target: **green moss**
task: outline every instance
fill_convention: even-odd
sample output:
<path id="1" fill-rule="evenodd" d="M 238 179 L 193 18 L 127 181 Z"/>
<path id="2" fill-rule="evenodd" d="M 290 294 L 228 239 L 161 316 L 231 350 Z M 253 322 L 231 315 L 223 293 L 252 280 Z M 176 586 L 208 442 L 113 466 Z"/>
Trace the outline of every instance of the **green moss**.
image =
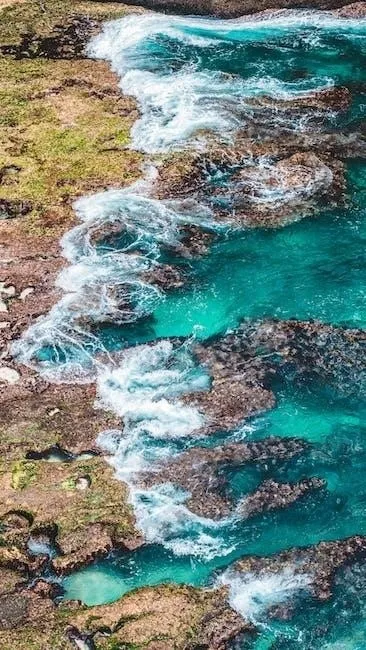
<path id="1" fill-rule="evenodd" d="M 11 485 L 13 489 L 18 490 L 23 490 L 36 480 L 37 473 L 37 467 L 35 463 L 25 460 L 21 460 L 14 463 L 12 467 L 11 478 Z"/>
<path id="2" fill-rule="evenodd" d="M 36 236 L 53 235 L 65 229 L 62 225 L 74 219 L 71 207 L 73 199 L 88 192 L 132 182 L 140 176 L 141 155 L 127 149 L 130 128 L 135 119 L 133 101 L 119 97 L 117 90 L 117 81 L 106 63 L 84 59 L 78 60 L 15 59 L 3 56 L 0 63 L 0 167 L 16 165 L 21 171 L 1 184 L 0 198 L 11 200 L 24 200 L 32 203 L 33 209 L 22 221 L 26 234 Z M 55 25 L 65 24 L 73 15 L 82 14 L 102 20 L 124 14 L 126 9 L 122 4 L 114 3 L 79 2 L 67 3 L 56 0 L 44 0 L 43 3 L 26 2 L 17 4 L 0 11 L 1 42 L 6 44 L 19 43 L 21 33 L 34 33 L 40 36 L 50 35 Z"/>
<path id="3" fill-rule="evenodd" d="M 75 490 L 76 488 L 76 483 L 74 479 L 72 478 L 68 478 L 61 483 L 61 488 L 67 491 Z"/>

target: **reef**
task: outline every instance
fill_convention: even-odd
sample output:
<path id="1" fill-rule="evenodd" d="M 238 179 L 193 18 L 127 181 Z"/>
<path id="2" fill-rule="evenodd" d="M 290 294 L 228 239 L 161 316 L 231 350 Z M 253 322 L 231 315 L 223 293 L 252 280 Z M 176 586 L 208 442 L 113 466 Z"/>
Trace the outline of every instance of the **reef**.
<path id="1" fill-rule="evenodd" d="M 323 486 L 324 482 L 313 479 L 302 481 L 297 484 L 279 484 L 272 481 L 264 481 L 254 493 L 248 495 L 235 505 L 229 495 L 223 470 L 251 464 L 257 465 L 269 462 L 273 465 L 282 460 L 291 458 L 302 453 L 309 446 L 303 441 L 289 438 L 285 439 L 269 437 L 257 442 L 232 443 L 221 447 L 207 448 L 195 447 L 159 467 L 153 467 L 151 472 L 139 478 L 144 488 L 167 482 L 180 486 L 190 494 L 185 505 L 195 514 L 213 519 L 221 519 L 232 514 L 245 518 L 261 512 L 288 506 L 309 491 Z"/>

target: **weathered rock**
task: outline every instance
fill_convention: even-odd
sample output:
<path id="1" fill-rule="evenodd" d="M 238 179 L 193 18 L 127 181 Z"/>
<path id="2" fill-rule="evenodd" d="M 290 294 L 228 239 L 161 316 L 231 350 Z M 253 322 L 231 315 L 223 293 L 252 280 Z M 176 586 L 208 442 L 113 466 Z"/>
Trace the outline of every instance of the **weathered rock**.
<path id="1" fill-rule="evenodd" d="M 91 634 L 101 648 L 108 647 L 107 643 L 133 644 L 140 645 L 151 650 L 169 650 L 173 647 L 177 650 L 194 650 L 199 647 L 203 650 L 229 650 L 234 639 L 243 633 L 252 634 L 254 630 L 253 626 L 244 620 L 230 608 L 226 601 L 226 593 L 222 590 L 211 591 L 183 586 L 164 585 L 154 588 L 143 588 L 127 595 L 119 601 L 110 605 L 98 606 L 75 615 L 70 622 L 79 633 L 84 631 Z M 106 639 L 106 646 L 103 645 L 103 638 L 99 634 L 99 630 L 109 630 L 109 635 Z M 119 624 L 123 619 L 124 625 Z"/>
<path id="2" fill-rule="evenodd" d="M 184 277 L 181 271 L 176 267 L 169 265 L 157 265 L 149 271 L 141 275 L 141 280 L 157 286 L 165 291 L 173 289 L 181 288 L 185 283 Z"/>
<path id="3" fill-rule="evenodd" d="M 226 481 L 219 473 L 220 468 L 229 467 L 236 467 L 250 463 L 260 463 L 290 458 L 304 452 L 308 446 L 306 442 L 298 439 L 269 437 L 263 440 L 252 442 L 234 443 L 215 448 L 195 447 L 164 464 L 153 468 L 151 472 L 147 473 L 140 477 L 141 482 L 146 488 L 161 483 L 170 482 L 183 488 L 189 492 L 187 503 L 188 508 L 193 512 L 201 516 L 217 519 L 227 516 L 233 512 L 235 507 L 231 499 L 226 492 Z M 309 479 L 308 483 L 278 486 L 277 492 L 274 482 L 268 482 L 259 487 L 259 491 L 248 497 L 248 502 L 240 503 L 238 511 L 240 515 L 247 516 L 266 510 L 287 505 L 298 498 L 307 491 L 318 486 L 314 480 Z"/>
<path id="4" fill-rule="evenodd" d="M 99 23 L 87 16 L 75 16 L 65 24 L 55 26 L 52 33 L 48 36 L 40 36 L 30 31 L 21 35 L 21 42 L 17 45 L 0 45 L 0 52 L 4 55 L 12 56 L 18 59 L 25 58 L 68 59 L 85 58 L 84 49 L 86 44 L 91 37 L 98 29 Z"/>
<path id="5" fill-rule="evenodd" d="M 332 586 L 337 570 L 346 565 L 366 558 L 366 536 L 355 536 L 343 540 L 326 542 L 321 542 L 317 545 L 303 548 L 294 548 L 269 557 L 246 557 L 234 564 L 233 570 L 243 574 L 263 575 L 273 573 L 279 573 L 285 570 L 291 571 L 296 575 L 308 575 L 310 589 L 315 597 L 320 600 L 326 600 L 332 596 Z"/>
<path id="6" fill-rule="evenodd" d="M 366 17 L 366 4 L 363 0 L 359 2 L 356 2 L 342 7 L 334 12 L 338 17 L 347 18 L 361 18 L 361 19 Z"/>
<path id="7" fill-rule="evenodd" d="M 11 200 L 0 199 L 0 221 L 3 220 L 12 219 L 24 216 L 29 213 L 32 209 L 32 205 L 29 201 Z"/>
<path id="8" fill-rule="evenodd" d="M 263 12 L 263 15 L 271 13 L 279 13 L 273 7 L 273 0 L 260 0 L 260 3 L 250 0 L 203 0 L 198 3 L 194 0 L 138 0 L 136 5 L 157 11 L 176 14 L 201 15 L 211 15 L 220 18 L 232 18 L 239 17 L 246 14 L 255 14 L 258 19 L 261 19 L 262 14 L 256 12 Z M 336 7 L 341 7 L 347 3 L 343 0 L 311 0 L 310 3 L 303 0 L 292 0 L 290 4 L 288 0 L 276 0 L 275 7 L 294 8 L 332 9 Z M 123 0 L 126 5 L 135 5 L 137 0 Z M 352 17 L 354 9 L 350 13 L 342 14 L 346 17 Z"/>
<path id="9" fill-rule="evenodd" d="M 141 538 L 134 527 L 134 517 L 128 504 L 126 486 L 113 476 L 113 471 L 100 456 L 66 463 L 53 463 L 25 460 L 17 461 L 1 472 L 1 490 L 0 517 L 4 519 L 5 525 L 9 530 L 9 513 L 27 513 L 28 527 L 24 524 L 22 531 L 22 545 L 29 544 L 29 548 L 49 549 L 56 547 L 59 553 L 53 560 L 54 569 L 60 572 L 68 572 L 88 563 L 94 559 L 105 555 L 113 548 L 128 548 L 141 542 Z M 79 489 L 80 483 L 87 475 L 88 489 Z"/>
<path id="10" fill-rule="evenodd" d="M 257 514 L 287 507 L 309 493 L 324 487 L 327 483 L 322 479 L 314 477 L 308 479 L 304 479 L 296 483 L 279 483 L 271 479 L 262 483 L 254 493 L 250 494 L 241 501 L 238 507 L 238 510 L 241 516 L 248 517 Z"/>
<path id="11" fill-rule="evenodd" d="M 234 224 L 250 227 L 275 227 L 284 225 L 310 215 L 319 207 L 320 201 L 326 199 L 329 207 L 333 198 L 340 197 L 344 189 L 343 172 L 342 165 L 333 162 L 331 166 L 327 165 L 314 154 L 308 153 L 301 153 L 279 161 L 272 165 L 260 163 L 254 166 L 244 167 L 232 178 L 232 190 L 228 194 L 230 207 L 227 218 L 231 222 L 233 208 L 235 213 Z"/>
<path id="12" fill-rule="evenodd" d="M 212 433 L 219 430 L 233 430 L 247 417 L 257 414 L 272 407 L 275 402 L 274 394 L 269 388 L 267 379 L 268 369 L 260 358 L 256 358 L 254 354 L 246 360 L 232 347 L 224 352 L 225 344 L 209 342 L 206 346 L 197 344 L 194 348 L 194 352 L 198 360 L 207 370 L 211 377 L 211 384 L 209 390 L 190 394 L 183 397 L 182 401 L 196 407 L 205 417 L 204 433 Z"/>
<path id="13" fill-rule="evenodd" d="M 215 151 L 211 150 L 203 154 L 188 154 L 169 162 L 160 169 L 160 178 L 156 190 L 159 197 L 166 196 L 173 190 L 183 196 L 193 195 L 200 202 L 208 205 L 214 213 L 216 221 L 221 224 L 227 222 L 237 227 L 278 227 L 312 214 L 325 202 L 329 205 L 341 204 L 345 188 L 343 166 L 341 162 L 320 157 L 310 151 L 299 152 L 285 157 L 269 143 L 266 152 L 266 146 L 262 144 L 261 153 L 257 144 L 249 141 L 231 149 Z M 223 188 L 210 183 L 210 172 L 219 169 L 230 178 Z M 199 230 L 195 240 L 200 241 Z"/>
<path id="14" fill-rule="evenodd" d="M 325 324 L 318 321 L 290 321 L 265 321 L 255 324 L 244 324 L 240 330 L 239 339 L 234 336 L 228 346 L 241 345 L 239 340 L 241 336 L 243 354 L 252 354 L 259 348 L 264 356 L 273 354 L 280 355 L 281 361 L 278 368 L 289 363 L 298 373 L 320 378 L 345 393 L 364 390 L 366 347 L 366 332 L 359 329 L 349 329 Z"/>

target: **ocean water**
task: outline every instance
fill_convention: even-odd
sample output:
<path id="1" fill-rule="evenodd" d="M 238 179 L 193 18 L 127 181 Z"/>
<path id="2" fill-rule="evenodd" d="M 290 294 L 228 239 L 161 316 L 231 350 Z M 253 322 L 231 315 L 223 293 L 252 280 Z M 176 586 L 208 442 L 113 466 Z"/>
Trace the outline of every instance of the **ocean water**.
<path id="1" fill-rule="evenodd" d="M 125 422 L 123 430 L 102 431 L 97 439 L 120 479 L 127 481 L 138 524 L 148 544 L 129 554 L 115 554 L 64 579 L 65 598 L 78 598 L 90 605 L 112 601 L 136 587 L 167 582 L 201 585 L 229 584 L 231 606 L 258 624 L 260 633 L 250 646 L 255 649 L 360 650 L 366 647 L 365 607 L 366 569 L 358 564 L 339 573 L 334 595 L 329 603 L 319 604 L 309 594 L 310 577 L 297 577 L 290 571 L 275 575 L 238 577 L 231 572 L 231 563 L 247 554 L 267 555 L 289 548 L 366 533 L 366 468 L 365 387 L 352 384 L 333 386 L 283 374 L 274 385 L 276 406 L 228 433 L 219 431 L 207 440 L 203 435 L 204 415 L 184 402 L 184 395 L 193 390 L 207 390 L 211 379 L 190 354 L 193 340 L 222 335 L 245 319 L 314 319 L 344 327 L 365 328 L 366 163 L 359 159 L 346 161 L 347 202 L 335 208 L 323 201 L 314 213 L 280 228 L 248 229 L 218 222 L 212 204 L 193 196 L 189 203 L 175 197 L 159 202 L 152 194 L 161 155 L 188 148 L 205 151 L 213 135 L 223 148 L 234 143 L 237 134 L 255 126 L 259 114 L 252 99 L 260 96 L 282 101 L 311 96 L 314 91 L 344 85 L 353 93 L 350 108 L 344 112 L 303 110 L 268 113 L 268 127 L 275 133 L 352 132 L 364 128 L 366 73 L 366 21 L 337 19 L 331 13 L 284 11 L 259 19 L 248 18 L 229 21 L 168 17 L 151 13 L 109 22 L 88 47 L 89 56 L 107 59 L 119 75 L 122 91 L 135 96 L 142 115 L 132 129 L 130 146 L 147 153 L 144 179 L 133 186 L 81 198 L 74 206 L 81 223 L 63 238 L 62 246 L 69 265 L 57 280 L 65 295 L 49 314 L 38 321 L 14 348 L 15 355 L 53 381 L 97 382 L 97 408 L 112 409 Z M 254 490 L 264 480 L 294 481 L 314 475 L 326 479 L 326 486 L 286 509 L 244 520 L 233 515 L 217 522 L 191 513 L 186 504 L 188 494 L 170 483 L 143 490 L 136 481 L 139 472 L 198 444 L 212 446 L 224 441 L 257 440 L 272 435 L 297 436 L 311 443 L 309 450 L 293 459 L 224 470 L 234 501 Z M 213 232 L 214 241 L 205 257 L 187 259 L 174 252 L 180 240 L 180 228 L 188 224 Z M 177 265 L 188 279 L 183 287 L 166 292 L 149 283 L 149 275 L 160 262 Z M 296 611 L 291 621 L 277 622 L 266 616 L 271 604 L 294 602 Z M 100 237 L 111 225 L 119 234 L 111 239 Z"/>

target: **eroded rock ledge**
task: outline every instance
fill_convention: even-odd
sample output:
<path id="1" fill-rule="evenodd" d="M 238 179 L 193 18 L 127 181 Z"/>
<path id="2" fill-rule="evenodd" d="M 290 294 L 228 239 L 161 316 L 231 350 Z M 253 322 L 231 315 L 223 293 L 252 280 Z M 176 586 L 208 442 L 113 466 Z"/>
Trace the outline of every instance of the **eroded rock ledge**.
<path id="1" fill-rule="evenodd" d="M 137 0 L 125 0 L 125 4 L 135 4 L 150 9 L 171 13 L 198 15 L 211 15 L 219 18 L 232 18 L 239 17 L 246 14 L 255 14 L 269 10 L 275 10 L 278 8 L 307 8 L 332 10 L 342 8 L 335 12 L 335 15 L 352 18 L 364 17 L 366 13 L 365 2 L 357 2 L 350 5 L 344 0 L 312 0 L 308 1 L 302 0 L 262 0 L 258 3 L 253 0 L 203 0 L 199 2 L 195 0 Z"/>
<path id="2" fill-rule="evenodd" d="M 270 438 L 254 442 L 233 443 L 224 446 L 211 448 L 195 447 L 141 477 L 141 482 L 146 488 L 161 483 L 170 482 L 180 486 L 189 492 L 187 507 L 196 514 L 215 519 L 220 519 L 234 513 L 235 506 L 227 493 L 226 480 L 219 470 L 228 467 L 232 468 L 249 464 L 255 464 L 292 458 L 307 449 L 308 445 L 299 439 Z M 278 484 L 268 481 L 260 485 L 257 491 L 243 499 L 237 506 L 237 516 L 245 518 L 263 511 L 287 506 L 308 491 L 320 486 L 311 478 L 309 481 L 296 484 Z"/>
<path id="3" fill-rule="evenodd" d="M 356 536 L 337 541 L 321 542 L 317 545 L 303 548 L 294 548 L 269 557 L 250 557 L 242 559 L 233 565 L 233 571 L 237 571 L 242 576 L 246 574 L 259 576 L 264 575 L 281 573 L 287 570 L 292 572 L 296 575 L 308 576 L 310 590 L 315 597 L 320 600 L 326 600 L 331 597 L 334 578 L 337 570 L 346 565 L 359 560 L 363 560 L 366 556 L 366 536 Z"/>

